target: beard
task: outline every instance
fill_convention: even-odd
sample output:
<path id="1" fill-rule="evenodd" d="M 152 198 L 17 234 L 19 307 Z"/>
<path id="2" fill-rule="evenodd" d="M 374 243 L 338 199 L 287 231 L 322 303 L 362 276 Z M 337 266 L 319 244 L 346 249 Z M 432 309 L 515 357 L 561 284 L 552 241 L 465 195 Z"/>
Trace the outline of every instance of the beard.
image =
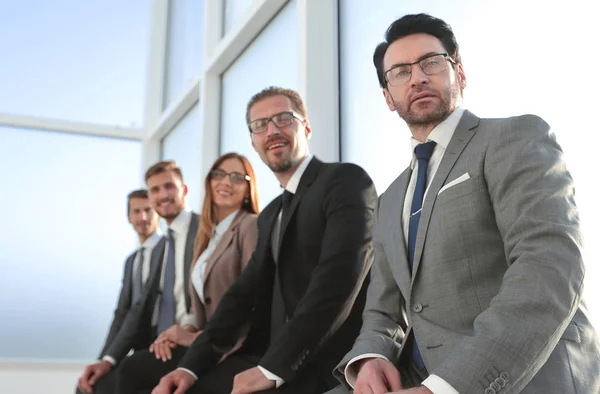
<path id="1" fill-rule="evenodd" d="M 282 160 L 278 162 L 274 162 L 269 160 L 267 164 L 268 166 L 271 170 L 272 171 L 276 173 L 282 173 L 287 172 L 293 168 L 294 164 L 291 159 L 287 158 Z"/>
<path id="2" fill-rule="evenodd" d="M 404 103 L 394 100 L 396 111 L 401 118 L 410 126 L 424 127 L 431 126 L 436 126 L 446 119 L 450 114 L 458 105 L 461 95 L 459 83 L 455 82 L 450 86 L 439 93 L 429 89 L 420 89 L 415 91 L 414 94 L 426 91 L 430 91 L 435 94 L 436 98 L 442 102 L 433 108 L 424 108 L 419 110 L 420 103 L 406 102 Z M 432 106 L 429 103 L 428 107 Z"/>

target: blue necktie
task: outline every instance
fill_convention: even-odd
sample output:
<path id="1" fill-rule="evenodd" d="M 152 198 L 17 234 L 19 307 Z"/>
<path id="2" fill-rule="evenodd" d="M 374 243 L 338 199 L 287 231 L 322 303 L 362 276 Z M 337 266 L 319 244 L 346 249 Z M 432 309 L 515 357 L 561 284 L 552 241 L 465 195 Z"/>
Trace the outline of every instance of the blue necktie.
<path id="1" fill-rule="evenodd" d="M 416 145 L 415 152 L 418 162 L 418 168 L 417 179 L 412 201 L 409 221 L 408 244 L 408 249 L 410 270 L 412 273 L 414 255 L 417 235 L 423 200 L 427 185 L 427 176 L 428 164 L 434 150 L 436 143 L 433 141 Z M 416 342 L 413 337 L 412 356 L 413 360 L 419 369 L 424 369 L 424 363 Z"/>
<path id="2" fill-rule="evenodd" d="M 159 334 L 172 326 L 175 321 L 175 304 L 174 293 L 175 271 L 175 246 L 173 234 L 173 229 L 168 230 L 167 258 L 165 263 L 162 294 L 160 305 L 157 327 L 157 333 Z"/>

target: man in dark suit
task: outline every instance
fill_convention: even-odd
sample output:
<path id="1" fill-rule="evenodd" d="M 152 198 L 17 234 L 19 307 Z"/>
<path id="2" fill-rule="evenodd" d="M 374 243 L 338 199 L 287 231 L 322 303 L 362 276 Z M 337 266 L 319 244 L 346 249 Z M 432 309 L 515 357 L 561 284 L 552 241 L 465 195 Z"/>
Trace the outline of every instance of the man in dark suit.
<path id="1" fill-rule="evenodd" d="M 186 352 L 179 369 L 164 377 L 152 393 L 167 394 L 176 386 L 176 393 L 205 393 L 217 394 L 266 392 L 271 393 L 322 393 L 336 384 L 330 371 L 337 361 L 350 347 L 359 330 L 365 297 L 365 284 L 372 261 L 371 232 L 377 193 L 369 176 L 358 166 L 345 163 L 323 163 L 309 154 L 308 141 L 311 131 L 302 99 L 296 92 L 286 89 L 271 87 L 255 95 L 249 102 L 246 117 L 250 129 L 253 147 L 278 178 L 284 192 L 264 209 L 258 218 L 259 236 L 257 247 L 246 269 L 225 295 L 202 333 Z M 218 364 L 220 357 L 233 347 L 244 329 L 250 329 L 243 347 Z"/>
<path id="2" fill-rule="evenodd" d="M 140 247 L 126 258 L 122 281 L 122 285 L 114 315 L 107 337 L 99 358 L 100 362 L 87 366 L 78 383 L 78 392 L 86 390 L 90 391 L 97 381 L 99 387 L 94 387 L 94 391 L 99 393 L 113 391 L 108 388 L 112 386 L 112 377 L 107 377 L 99 381 L 98 379 L 103 375 L 103 370 L 109 370 L 115 361 L 106 353 L 110 347 L 122 326 L 126 316 L 132 306 L 142 297 L 144 286 L 148 279 L 153 251 L 162 238 L 161 232 L 158 227 L 159 217 L 149 202 L 147 189 L 141 189 L 130 192 L 127 199 L 127 212 L 128 220 L 138 235 Z M 140 336 L 138 343 L 134 343 L 132 348 L 137 350 L 147 346 Z M 106 385 L 107 390 L 102 391 Z"/>
<path id="3" fill-rule="evenodd" d="M 184 320 L 189 320 L 191 301 L 188 288 L 190 267 L 193 254 L 194 241 L 198 228 L 198 215 L 186 207 L 187 187 L 184 183 L 182 173 L 174 161 L 162 161 L 149 168 L 145 175 L 150 204 L 167 223 L 168 233 L 155 248 L 150 264 L 148 278 L 142 297 L 132 307 L 127 314 L 120 329 L 107 349 L 103 361 L 90 378 L 88 386 L 79 387 L 85 392 L 91 392 L 91 387 L 97 382 L 101 383 L 101 392 L 94 386 L 94 393 L 114 393 L 116 370 L 132 348 L 136 348 L 138 344 L 143 344 L 142 348 L 147 348 L 159 334 L 175 324 L 179 324 Z M 107 379 L 98 380 L 106 375 Z"/>

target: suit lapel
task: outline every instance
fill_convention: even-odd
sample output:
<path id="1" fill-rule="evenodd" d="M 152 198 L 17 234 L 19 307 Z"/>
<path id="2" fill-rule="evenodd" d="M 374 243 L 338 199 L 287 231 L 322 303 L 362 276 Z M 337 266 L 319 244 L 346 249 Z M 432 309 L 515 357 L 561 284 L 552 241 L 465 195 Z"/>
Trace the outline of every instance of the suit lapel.
<path id="1" fill-rule="evenodd" d="M 150 267 L 148 280 L 146 286 L 147 289 L 152 282 L 158 277 L 160 282 L 160 275 L 164 253 L 166 243 L 166 239 L 163 235 L 159 241 L 152 251 L 150 261 Z"/>
<path id="2" fill-rule="evenodd" d="M 281 251 L 281 243 L 286 231 L 291 218 L 294 214 L 298 206 L 301 199 L 315 179 L 317 177 L 319 170 L 323 163 L 314 157 L 313 158 L 306 168 L 300 180 L 297 190 L 293 197 L 289 210 L 286 215 L 282 217 L 279 234 L 279 246 L 278 251 Z"/>
<path id="3" fill-rule="evenodd" d="M 191 300 L 189 292 L 189 286 L 187 286 L 190 280 L 190 267 L 192 262 L 193 256 L 195 238 L 197 234 L 199 222 L 199 217 L 196 213 L 192 212 L 192 216 L 189 227 L 186 239 L 185 253 L 184 258 L 184 285 L 186 308 L 189 313 L 191 306 Z"/>
<path id="4" fill-rule="evenodd" d="M 417 234 L 414 259 L 412 280 L 414 281 L 421 259 L 424 244 L 432 212 L 438 193 L 456 162 L 475 133 L 479 122 L 479 118 L 470 112 L 465 110 L 442 158 L 442 160 L 430 185 L 424 200 Z"/>
<path id="5" fill-rule="evenodd" d="M 396 280 L 403 294 L 408 294 L 410 287 L 410 274 L 407 249 L 405 240 L 402 216 L 403 215 L 404 203 L 409 182 L 412 172 L 409 166 L 400 176 L 398 186 L 397 192 L 399 199 L 399 209 L 395 210 L 393 218 L 391 221 L 391 228 L 389 232 L 392 236 L 391 238 L 396 245 L 396 255 L 394 260 L 396 260 L 398 264 L 393 264 L 392 268 L 396 268 L 397 271 Z"/>
<path id="6" fill-rule="evenodd" d="M 212 254 L 207 261 L 204 276 L 204 283 L 206 283 L 209 275 L 211 271 L 220 257 L 229 246 L 233 240 L 235 229 L 246 215 L 246 211 L 241 210 L 236 216 L 231 224 L 229 228 L 223 235 Z"/>

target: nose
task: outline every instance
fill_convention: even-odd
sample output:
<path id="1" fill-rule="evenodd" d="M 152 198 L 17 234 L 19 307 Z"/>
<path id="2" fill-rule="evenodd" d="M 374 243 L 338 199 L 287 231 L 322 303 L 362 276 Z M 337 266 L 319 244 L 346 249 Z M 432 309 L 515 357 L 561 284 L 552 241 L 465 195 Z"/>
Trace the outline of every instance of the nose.
<path id="1" fill-rule="evenodd" d="M 161 188 L 159 191 L 159 195 L 160 199 L 163 199 L 168 198 L 168 192 L 166 188 Z"/>
<path id="2" fill-rule="evenodd" d="M 418 64 L 414 64 L 412 69 L 411 76 L 411 85 L 414 86 L 418 85 L 427 84 L 429 81 L 429 76 L 423 72 L 421 68 Z"/>
<path id="3" fill-rule="evenodd" d="M 267 136 L 269 136 L 276 133 L 278 134 L 281 133 L 281 130 L 277 127 L 272 119 L 268 121 L 267 128 L 267 133 L 266 131 Z"/>

